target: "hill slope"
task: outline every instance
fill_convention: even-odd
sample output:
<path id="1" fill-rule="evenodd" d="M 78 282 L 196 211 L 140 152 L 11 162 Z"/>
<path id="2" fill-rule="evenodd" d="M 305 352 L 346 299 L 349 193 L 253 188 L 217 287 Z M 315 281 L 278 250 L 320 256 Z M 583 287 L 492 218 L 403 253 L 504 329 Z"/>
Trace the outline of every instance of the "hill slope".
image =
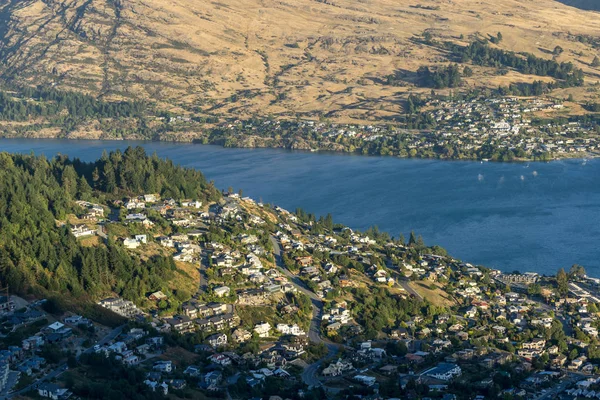
<path id="1" fill-rule="evenodd" d="M 369 0 L 225 0 L 210 2 L 183 0 L 9 0 L 0 8 L 0 71 L 4 81 L 53 85 L 58 88 L 83 92 L 110 100 L 146 99 L 156 103 L 161 109 L 206 114 L 313 116 L 324 115 L 338 121 L 367 120 L 403 112 L 400 100 L 409 92 L 420 91 L 408 80 L 398 86 L 386 85 L 385 77 L 397 71 L 413 73 L 421 66 L 449 62 L 444 52 L 413 40 L 427 30 L 437 39 L 464 43 L 501 32 L 504 38 L 498 47 L 508 50 L 525 51 L 549 59 L 554 48 L 560 46 L 565 49 L 556 61 L 572 61 L 596 82 L 599 71 L 590 66 L 597 49 L 576 40 L 577 35 L 593 35 L 600 31 L 600 19 L 591 17 L 592 13 L 564 5 L 554 0 L 524 1 L 512 0 L 417 1 Z M 476 67 L 473 76 L 466 80 L 466 87 L 482 85 L 492 87 L 536 79 L 513 71 L 501 76 L 488 67 Z M 589 94 L 580 89 L 572 91 L 579 101 L 589 100 Z"/>

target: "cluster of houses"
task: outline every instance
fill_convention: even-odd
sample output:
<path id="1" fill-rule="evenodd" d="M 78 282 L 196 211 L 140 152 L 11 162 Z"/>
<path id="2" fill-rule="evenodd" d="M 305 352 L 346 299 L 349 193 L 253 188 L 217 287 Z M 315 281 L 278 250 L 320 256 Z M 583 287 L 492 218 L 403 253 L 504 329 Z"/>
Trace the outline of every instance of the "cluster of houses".
<path id="1" fill-rule="evenodd" d="M 451 101 L 432 100 L 427 105 L 436 108 L 430 112 L 438 123 L 438 128 L 435 136 L 437 145 L 453 144 L 468 149 L 476 149 L 492 139 L 499 148 L 521 148 L 530 154 L 536 151 L 545 151 L 560 154 L 590 152 L 598 150 L 598 143 L 596 139 L 587 137 L 593 134 L 592 127 L 578 122 L 568 122 L 535 126 L 531 125 L 532 113 L 541 112 L 554 112 L 564 108 L 563 104 L 553 99 L 518 99 L 514 97 L 494 98 Z"/>
<path id="2" fill-rule="evenodd" d="M 63 347 L 74 341 L 73 328 L 78 328 L 90 326 L 92 321 L 78 315 L 66 316 L 63 322 L 56 321 L 43 327 L 36 333 L 21 340 L 21 346 L 12 345 L 0 351 L 0 392 L 4 391 L 7 385 L 16 383 L 22 375 L 33 377 L 43 373 L 48 366 L 45 358 L 39 354 L 45 344 L 54 344 Z M 47 384 L 38 388 L 39 396 L 55 399 L 67 399 L 72 393 L 53 384 Z M 8 320 L 18 322 L 18 326 L 31 323 L 42 319 L 47 315 L 32 308 L 24 312 L 16 313 L 12 315 L 31 314 L 28 319 L 10 318 Z M 16 376 L 14 380 L 10 378 L 11 374 Z"/>
<path id="3" fill-rule="evenodd" d="M 439 392 L 446 391 L 450 381 L 464 376 L 468 364 L 491 369 L 508 364 L 527 372 L 544 355 L 549 356 L 545 370 L 530 375 L 527 382 L 510 394 L 515 395 L 525 388 L 529 393 L 564 370 L 587 374 L 592 373 L 596 367 L 586 355 L 586 341 L 568 338 L 567 346 L 581 350 L 576 357 L 567 357 L 565 351 L 538 332 L 563 323 L 591 338 L 597 337 L 598 316 L 586 308 L 595 298 L 584 286 L 570 285 L 571 297 L 549 306 L 527 296 L 527 286 L 545 284 L 545 278 L 533 273 L 509 274 L 477 267 L 445 256 L 430 254 L 407 257 L 409 246 L 390 240 L 385 243 L 347 228 L 312 234 L 312 222 L 301 222 L 299 217 L 277 207 L 269 209 L 270 215 L 249 215 L 248 208 L 260 209 L 264 206 L 230 193 L 221 202 L 202 211 L 197 202 L 161 200 L 156 196 L 131 199 L 123 205 L 136 216 L 153 206 L 182 233 L 154 238 L 160 245 L 172 251 L 175 259 L 209 265 L 211 276 L 205 290 L 197 299 L 183 303 L 175 315 L 155 317 L 152 322 L 159 331 L 203 332 L 205 339 L 195 350 L 206 355 L 211 367 L 188 366 L 183 374 L 198 377 L 200 389 L 217 390 L 226 384 L 222 371 L 225 367 L 248 366 L 253 369 L 244 378 L 250 386 L 259 385 L 269 376 L 287 376 L 287 365 L 297 363 L 308 343 L 305 327 L 297 319 L 287 320 L 285 316 L 297 312 L 300 304 L 289 301 L 300 279 L 314 293 L 313 302 L 323 300 L 321 333 L 349 343 L 363 330 L 357 323 L 359 315 L 351 296 L 339 296 L 346 287 L 393 287 L 401 298 L 408 299 L 411 295 L 401 290 L 397 280 L 437 281 L 436 287 L 445 289 L 452 303 L 442 313 L 433 308 L 432 315 L 413 315 L 397 322 L 396 329 L 386 328 L 377 341 L 360 342 L 354 350 L 347 346 L 343 356 L 325 366 L 321 373 L 325 380 L 343 376 L 369 388 L 377 385 L 378 378 L 358 365 L 367 365 L 388 376 L 398 376 L 402 384 L 412 380 Z M 148 354 L 159 350 L 158 338 L 146 338 L 146 331 L 133 329 L 117 341 L 94 349 L 97 353 L 114 354 L 124 365 L 137 366 Z M 44 343 L 69 339 L 69 326 L 87 322 L 73 316 L 47 327 L 45 334 L 23 340 L 23 348 L 34 349 Z M 152 390 L 167 394 L 170 389 L 179 387 L 181 382 L 170 378 L 174 365 L 166 360 L 155 362 L 144 383 Z M 241 324 L 235 310 L 242 307 L 269 306 L 277 309 L 278 319 Z M 133 303 L 119 298 L 108 298 L 98 304 L 128 318 L 138 318 L 144 314 Z M 258 353 L 241 356 L 228 350 L 253 338 L 262 338 Z M 295 264 L 286 271 L 267 252 L 270 233 L 281 246 L 285 265 Z M 242 226 L 220 243 L 218 239 L 205 240 L 219 224 Z M 136 235 L 123 241 L 124 247 L 134 249 L 153 239 L 146 235 Z M 401 356 L 388 354 L 389 343 L 402 343 L 407 351 Z M 169 298 L 162 291 L 150 293 L 148 300 L 159 303 Z M 277 232 L 264 232 L 265 220 L 275 216 Z M 569 308 L 572 319 L 557 319 L 554 314 L 561 307 Z M 507 127 L 499 122 L 490 128 L 502 133 Z M 514 339 L 531 331 L 537 332 L 523 340 Z M 398 375 L 400 365 L 410 373 Z"/>
<path id="4" fill-rule="evenodd" d="M 592 126 L 579 122 L 556 122 L 540 126 L 531 123 L 534 116 L 541 114 L 551 116 L 564 109 L 565 105 L 560 100 L 540 97 L 523 99 L 509 97 L 481 97 L 468 100 L 444 100 L 434 99 L 427 101 L 425 105 L 427 117 L 436 122 L 437 126 L 434 132 L 427 132 L 417 135 L 395 127 L 372 125 L 353 125 L 333 124 L 311 121 L 277 121 L 265 120 L 259 123 L 252 121 L 236 121 L 223 123 L 219 129 L 232 135 L 260 130 L 262 134 L 282 135 L 282 131 L 289 131 L 304 137 L 318 137 L 325 141 L 330 141 L 349 138 L 370 142 L 401 136 L 403 141 L 407 143 L 407 149 L 432 149 L 437 146 L 451 145 L 465 151 L 479 150 L 484 144 L 491 143 L 500 150 L 520 148 L 529 156 L 537 152 L 551 152 L 557 155 L 564 155 L 572 153 L 595 152 L 600 148 Z"/>
<path id="5" fill-rule="evenodd" d="M 133 302 L 117 297 L 110 297 L 102 300 L 98 302 L 99 305 L 115 313 L 127 318 L 132 319 L 140 317 L 144 314 Z"/>

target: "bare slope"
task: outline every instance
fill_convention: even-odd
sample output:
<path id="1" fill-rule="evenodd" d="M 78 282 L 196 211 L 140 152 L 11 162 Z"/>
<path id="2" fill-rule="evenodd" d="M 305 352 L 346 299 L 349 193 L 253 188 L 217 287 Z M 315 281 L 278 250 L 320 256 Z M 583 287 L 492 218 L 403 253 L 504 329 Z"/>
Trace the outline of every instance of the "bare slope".
<path id="1" fill-rule="evenodd" d="M 589 66 L 597 50 L 573 39 L 576 34 L 599 36 L 600 20 L 595 13 L 566 6 L 554 0 L 523 1 L 519 0 L 319 0 L 227 0 L 213 1 L 173 0 L 4 0 L 0 13 L 0 71 L 4 78 L 36 84 L 53 84 L 59 88 L 81 91 L 111 99 L 150 99 L 165 109 L 212 114 L 304 116 L 324 115 L 341 121 L 373 119 L 403 111 L 400 99 L 409 92 L 420 91 L 408 82 L 400 87 L 386 85 L 383 78 L 397 70 L 414 71 L 420 66 L 447 62 L 445 54 L 410 39 L 428 30 L 437 38 L 465 43 L 474 38 L 502 32 L 501 49 L 527 51 L 548 59 L 557 44 L 565 49 L 557 61 L 572 61 L 596 81 L 600 72 Z M 530 81 L 536 78 L 512 72 L 503 76 L 496 75 L 492 69 L 476 67 L 474 76 L 467 80 L 466 86 L 484 85 L 494 87 L 516 81 Z M 596 95 L 581 89 L 569 89 L 582 102 Z"/>

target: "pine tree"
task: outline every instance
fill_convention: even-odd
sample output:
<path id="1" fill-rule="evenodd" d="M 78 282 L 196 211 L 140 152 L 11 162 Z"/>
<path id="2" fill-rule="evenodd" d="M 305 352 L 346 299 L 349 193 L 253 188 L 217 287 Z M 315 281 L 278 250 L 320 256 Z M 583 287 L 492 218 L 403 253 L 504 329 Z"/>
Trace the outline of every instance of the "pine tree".
<path id="1" fill-rule="evenodd" d="M 568 278 L 566 273 L 562 267 L 557 273 L 556 278 L 557 284 L 557 288 L 558 292 L 561 297 L 565 297 L 568 293 Z"/>

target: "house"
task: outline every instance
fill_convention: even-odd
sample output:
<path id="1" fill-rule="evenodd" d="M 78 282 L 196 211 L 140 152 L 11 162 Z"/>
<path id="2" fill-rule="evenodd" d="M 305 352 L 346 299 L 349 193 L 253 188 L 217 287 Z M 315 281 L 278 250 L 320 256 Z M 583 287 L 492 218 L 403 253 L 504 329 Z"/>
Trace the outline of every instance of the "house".
<path id="1" fill-rule="evenodd" d="M 210 336 L 206 339 L 208 343 L 211 347 L 216 348 L 227 344 L 227 337 L 224 333 L 219 333 Z"/>
<path id="2" fill-rule="evenodd" d="M 193 322 L 188 316 L 183 315 L 181 316 L 177 316 L 173 318 L 167 319 L 166 321 L 175 331 L 182 332 L 188 332 L 194 330 Z"/>
<path id="3" fill-rule="evenodd" d="M 159 361 L 155 362 L 153 366 L 153 370 L 156 371 L 166 373 L 170 373 L 172 372 L 174 368 L 172 362 L 173 361 L 168 360 L 166 361 Z"/>
<path id="4" fill-rule="evenodd" d="M 223 366 L 227 366 L 232 364 L 232 363 L 231 359 L 227 356 L 223 354 L 214 354 L 210 356 L 207 359 L 213 363 Z"/>
<path id="5" fill-rule="evenodd" d="M 157 336 L 155 337 L 147 338 L 146 343 L 153 347 L 157 348 L 163 345 L 164 338 L 161 336 Z"/>
<path id="6" fill-rule="evenodd" d="M 162 392 L 165 397 L 168 393 L 168 386 L 165 382 L 159 383 L 158 382 L 158 381 L 145 380 L 144 382 L 151 390 L 155 392 L 155 391 Z"/>
<path id="7" fill-rule="evenodd" d="M 297 324 L 290 325 L 284 324 L 278 324 L 276 327 L 277 330 L 283 334 L 286 335 L 302 336 L 306 334 Z"/>
<path id="8" fill-rule="evenodd" d="M 221 286 L 213 289 L 214 294 L 218 297 L 221 297 L 228 296 L 230 292 L 230 288 L 226 286 Z"/>
<path id="9" fill-rule="evenodd" d="M 64 322 L 65 324 L 76 325 L 90 325 L 91 323 L 88 319 L 78 315 L 75 315 L 64 318 Z"/>
<path id="10" fill-rule="evenodd" d="M 135 249 L 139 247 L 141 243 L 136 240 L 131 238 L 127 238 L 123 240 L 123 246 L 128 249 Z"/>
<path id="11" fill-rule="evenodd" d="M 218 390 L 218 386 L 221 381 L 223 377 L 221 371 L 212 371 L 202 376 L 199 383 L 199 387 L 210 391 L 214 391 Z"/>
<path id="12" fill-rule="evenodd" d="M 145 244 L 147 244 L 147 235 L 136 235 L 135 234 L 134 239 L 140 243 Z"/>
<path id="13" fill-rule="evenodd" d="M 234 341 L 238 343 L 242 343 L 247 341 L 251 339 L 252 336 L 251 333 L 244 329 L 239 328 L 234 331 L 231 336 Z"/>
<path id="14" fill-rule="evenodd" d="M 44 344 L 44 340 L 42 336 L 35 335 L 23 340 L 22 341 L 22 346 L 23 350 L 30 350 L 35 349 L 43 345 Z"/>
<path id="15" fill-rule="evenodd" d="M 148 296 L 148 299 L 152 301 L 157 301 L 166 300 L 167 298 L 167 297 L 162 291 L 158 291 L 153 293 Z"/>
<path id="16" fill-rule="evenodd" d="M 313 260 L 311 256 L 307 256 L 303 257 L 298 257 L 295 259 L 296 263 L 302 267 L 306 267 L 312 264 L 313 262 Z"/>
<path id="17" fill-rule="evenodd" d="M 87 227 L 85 224 L 79 224 L 71 227 L 71 233 L 77 238 L 85 236 L 95 235 L 95 230 Z"/>
<path id="18" fill-rule="evenodd" d="M 127 210 L 142 209 L 146 208 L 145 207 L 145 203 L 136 199 L 131 199 L 124 204 L 124 205 Z"/>
<path id="19" fill-rule="evenodd" d="M 544 339 L 538 338 L 530 341 L 531 342 L 526 342 L 521 345 L 523 349 L 540 351 L 544 349 L 546 342 Z"/>
<path id="20" fill-rule="evenodd" d="M 335 322 L 330 324 L 326 326 L 328 327 L 327 328 L 328 332 L 336 331 L 340 329 L 342 326 L 343 325 L 339 322 Z"/>
<path id="21" fill-rule="evenodd" d="M 332 363 L 322 371 L 323 376 L 337 376 L 341 375 L 346 371 L 352 371 L 354 367 L 353 367 L 352 363 L 348 361 L 344 361 L 340 358 L 334 363 Z"/>
<path id="22" fill-rule="evenodd" d="M 264 338 L 269 337 L 269 334 L 271 329 L 271 325 L 267 322 L 257 324 L 254 328 L 254 332 L 256 332 L 257 333 L 259 337 Z"/>
<path id="23" fill-rule="evenodd" d="M 156 194 L 144 194 L 143 197 L 145 202 L 151 203 L 155 203 L 160 199 L 160 195 Z"/>
<path id="24" fill-rule="evenodd" d="M 184 389 L 186 386 L 186 381 L 182 379 L 171 379 L 167 380 L 163 383 L 167 383 L 172 389 L 179 390 Z"/>
<path id="25" fill-rule="evenodd" d="M 136 355 L 129 355 L 129 356 L 122 359 L 122 362 L 124 365 L 131 366 L 137 365 L 139 362 L 140 361 L 138 356 Z"/>
<path id="26" fill-rule="evenodd" d="M 473 306 L 470 306 L 465 312 L 465 317 L 468 318 L 475 318 L 477 314 L 477 308 Z"/>
<path id="27" fill-rule="evenodd" d="M 137 222 L 142 224 L 147 227 L 155 224 L 147 218 L 144 214 L 138 213 L 136 214 L 128 214 L 126 217 L 126 222 Z"/>
<path id="28" fill-rule="evenodd" d="M 445 381 L 448 381 L 452 379 L 457 376 L 460 376 L 462 372 L 460 366 L 450 363 L 440 363 L 435 367 L 431 368 L 420 374 L 423 375 L 428 376 Z"/>
<path id="29" fill-rule="evenodd" d="M 376 378 L 374 377 L 363 375 L 355 375 L 353 379 L 358 382 L 366 386 L 373 386 L 376 382 Z"/>
<path id="30" fill-rule="evenodd" d="M 14 311 L 16 307 L 14 301 L 9 297 L 11 296 L 0 296 L 0 315 L 4 315 L 10 313 Z"/>
<path id="31" fill-rule="evenodd" d="M 161 236 L 156 239 L 161 246 L 169 248 L 173 248 L 175 245 L 175 243 L 173 239 L 167 236 Z"/>
<path id="32" fill-rule="evenodd" d="M 201 371 L 199 367 L 195 366 L 189 366 L 183 371 L 184 375 L 187 375 L 192 377 L 196 377 L 200 375 Z"/>
<path id="33" fill-rule="evenodd" d="M 45 332 L 54 333 L 55 333 L 61 330 L 64 326 L 65 325 L 61 323 L 57 321 L 58 322 L 55 322 L 45 328 L 44 329 Z"/>
<path id="34" fill-rule="evenodd" d="M 38 395 L 42 397 L 49 398 L 54 400 L 58 400 L 67 399 L 71 396 L 71 392 L 54 384 L 50 383 L 42 383 L 38 388 Z"/>

